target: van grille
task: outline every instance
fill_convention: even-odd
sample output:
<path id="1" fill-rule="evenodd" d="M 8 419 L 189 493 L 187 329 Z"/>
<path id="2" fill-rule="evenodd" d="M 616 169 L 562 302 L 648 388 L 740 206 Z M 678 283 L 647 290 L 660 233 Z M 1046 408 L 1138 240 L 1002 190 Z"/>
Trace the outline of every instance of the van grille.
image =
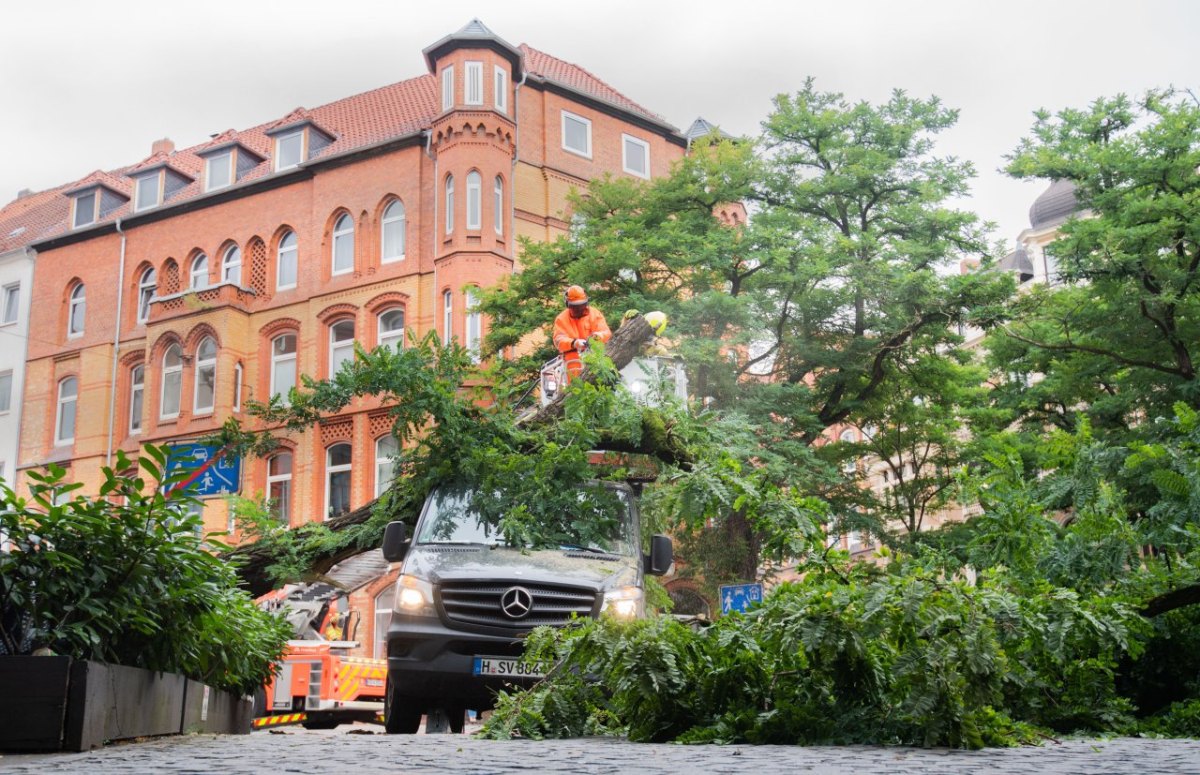
<path id="1" fill-rule="evenodd" d="M 592 589 L 560 585 L 499 582 L 468 582 L 445 582 L 437 588 L 442 609 L 448 622 L 467 625 L 526 630 L 542 625 L 558 626 L 566 623 L 573 617 L 591 617 L 596 606 L 597 596 Z M 529 615 L 516 619 L 506 615 L 501 606 L 502 596 L 514 587 L 521 587 L 532 595 L 532 608 Z"/>

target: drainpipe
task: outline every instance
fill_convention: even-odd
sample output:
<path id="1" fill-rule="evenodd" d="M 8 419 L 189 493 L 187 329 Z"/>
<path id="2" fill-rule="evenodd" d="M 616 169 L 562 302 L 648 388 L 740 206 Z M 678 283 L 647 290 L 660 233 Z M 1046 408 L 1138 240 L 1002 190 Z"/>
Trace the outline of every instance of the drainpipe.
<path id="1" fill-rule="evenodd" d="M 431 253 L 433 265 L 433 303 L 431 309 L 434 314 L 433 324 L 436 332 L 438 324 L 438 318 L 436 308 L 439 295 L 437 276 L 438 220 L 438 213 L 441 205 L 440 196 L 441 196 L 438 178 L 438 157 L 432 153 L 432 129 L 427 131 L 425 153 L 433 162 L 433 184 L 432 188 L 434 196 L 432 240 L 433 248 Z"/>
<path id="2" fill-rule="evenodd" d="M 508 243 L 510 247 L 510 257 L 512 261 L 512 274 L 516 273 L 515 251 L 517 243 L 515 232 L 515 211 L 516 171 L 520 156 L 520 135 L 519 98 L 521 87 L 525 84 L 528 74 L 527 68 L 522 74 L 522 79 L 514 86 L 513 114 L 516 127 L 512 168 L 510 175 L 510 189 L 509 226 Z"/>
<path id="3" fill-rule="evenodd" d="M 120 333 L 120 328 L 122 317 L 125 260 L 126 256 L 126 235 L 121 226 L 121 219 L 117 218 L 115 222 L 115 228 L 120 237 L 120 252 L 118 276 L 118 287 L 111 371 L 109 415 L 106 451 L 106 465 L 111 466 L 113 451 L 113 445 L 115 426 L 115 410 L 117 399 L 117 379 Z"/>

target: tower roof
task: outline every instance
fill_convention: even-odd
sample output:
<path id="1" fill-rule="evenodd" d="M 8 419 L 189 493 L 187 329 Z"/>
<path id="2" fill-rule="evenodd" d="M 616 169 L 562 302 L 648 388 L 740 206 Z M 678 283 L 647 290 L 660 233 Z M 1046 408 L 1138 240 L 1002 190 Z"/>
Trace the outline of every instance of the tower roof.
<path id="1" fill-rule="evenodd" d="M 476 17 L 458 31 L 446 36 L 423 50 L 430 73 L 436 72 L 436 61 L 447 53 L 459 47 L 489 48 L 506 57 L 510 60 L 513 70 L 512 76 L 514 80 L 520 80 L 525 65 L 521 50 L 501 38 L 493 32 Z"/>
<path id="2" fill-rule="evenodd" d="M 716 130 L 722 138 L 731 139 L 735 139 L 732 135 L 722 130 L 702 117 L 697 117 L 685 133 L 686 139 L 690 141 L 707 135 Z"/>
<path id="3" fill-rule="evenodd" d="M 1079 204 L 1076 197 L 1074 184 L 1067 180 L 1056 180 L 1034 202 L 1029 211 L 1030 226 L 1035 230 L 1057 225 L 1065 221 L 1073 214 L 1080 210 Z"/>

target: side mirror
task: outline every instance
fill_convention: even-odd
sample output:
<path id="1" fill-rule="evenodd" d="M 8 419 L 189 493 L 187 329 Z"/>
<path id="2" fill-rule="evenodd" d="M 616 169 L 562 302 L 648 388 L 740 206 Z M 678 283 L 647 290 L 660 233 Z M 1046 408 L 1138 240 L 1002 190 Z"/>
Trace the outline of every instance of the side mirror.
<path id="1" fill-rule="evenodd" d="M 644 558 L 644 571 L 649 574 L 661 576 L 669 571 L 673 561 L 673 544 L 669 537 L 662 535 L 654 535 L 651 540 L 651 553 Z"/>
<path id="2" fill-rule="evenodd" d="M 383 556 L 389 562 L 397 562 L 402 560 L 406 554 L 408 549 L 406 524 L 399 521 L 393 521 L 386 525 L 382 547 Z"/>

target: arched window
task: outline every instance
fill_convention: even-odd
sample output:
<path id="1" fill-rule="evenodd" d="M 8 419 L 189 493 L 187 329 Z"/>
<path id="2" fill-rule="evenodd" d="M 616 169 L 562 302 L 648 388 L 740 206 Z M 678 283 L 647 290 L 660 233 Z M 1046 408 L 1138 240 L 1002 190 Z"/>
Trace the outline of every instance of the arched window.
<path id="1" fill-rule="evenodd" d="M 298 275 L 298 241 L 294 232 L 289 231 L 280 239 L 277 257 L 277 290 L 281 290 L 293 288 L 297 285 Z"/>
<path id="2" fill-rule="evenodd" d="M 348 214 L 344 214 L 335 221 L 332 245 L 332 274 L 337 275 L 347 273 L 354 269 L 354 221 Z"/>
<path id="3" fill-rule="evenodd" d="M 224 255 L 222 263 L 222 281 L 240 285 L 241 281 L 242 253 L 240 249 L 235 245 L 228 247 Z"/>
<path id="4" fill-rule="evenodd" d="M 403 348 L 405 317 L 404 308 L 393 308 L 380 313 L 378 321 L 378 345 L 390 347 L 398 351 Z"/>
<path id="5" fill-rule="evenodd" d="M 397 439 L 389 434 L 378 439 L 375 446 L 375 497 L 381 496 L 391 483 L 394 476 L 396 458 L 399 453 L 399 445 Z"/>
<path id="6" fill-rule="evenodd" d="M 129 431 L 131 435 L 140 433 L 142 428 L 142 420 L 144 404 L 144 365 L 136 365 L 130 373 Z"/>
<path id="7" fill-rule="evenodd" d="M 481 226 L 481 193 L 482 183 L 480 174 L 476 171 L 472 171 L 467 175 L 466 182 L 467 210 L 466 221 L 466 229 L 471 230 L 479 230 Z"/>
<path id="8" fill-rule="evenodd" d="M 194 399 L 194 413 L 198 414 L 211 412 L 214 407 L 217 347 L 215 341 L 210 337 L 206 337 L 199 345 L 196 355 Z"/>
<path id="9" fill-rule="evenodd" d="M 381 261 L 384 263 L 404 259 L 406 247 L 406 216 L 404 207 L 400 200 L 395 200 L 385 209 L 382 224 L 382 233 L 381 237 L 382 251 Z"/>
<path id="10" fill-rule="evenodd" d="M 500 176 L 496 176 L 494 183 L 493 197 L 494 219 L 494 226 L 495 232 L 498 236 L 502 236 L 504 232 L 503 224 L 504 220 L 503 191 L 503 180 Z"/>
<path id="11" fill-rule="evenodd" d="M 139 323 L 143 323 L 148 319 L 151 299 L 154 297 L 156 289 L 156 274 L 154 268 L 147 268 L 142 272 L 138 285 L 138 297 L 137 320 Z"/>
<path id="12" fill-rule="evenodd" d="M 74 438 L 78 390 L 78 380 L 74 377 L 69 377 L 64 379 L 59 383 L 56 409 L 55 440 L 55 445 L 64 445 L 74 443 Z"/>
<path id="13" fill-rule="evenodd" d="M 481 331 L 481 315 L 477 308 L 478 302 L 475 288 L 468 288 L 465 293 L 466 317 L 466 337 L 465 346 L 470 353 L 472 360 L 476 363 L 480 362 Z"/>
<path id="14" fill-rule="evenodd" d="M 326 517 L 335 517 L 350 511 L 350 496 L 352 451 L 350 443 L 341 443 L 330 446 L 327 452 L 326 473 Z"/>
<path id="15" fill-rule="evenodd" d="M 391 619 L 393 599 L 395 594 L 394 587 L 389 585 L 375 597 L 374 616 L 373 658 L 378 659 L 387 659 L 386 643 L 387 632 Z"/>
<path id="16" fill-rule="evenodd" d="M 354 356 L 354 344 L 355 324 L 353 320 L 343 320 L 333 324 L 330 328 L 329 363 L 329 377 L 335 376 L 345 362 L 353 362 Z"/>
<path id="17" fill-rule="evenodd" d="M 70 295 L 68 307 L 68 337 L 80 337 L 84 331 L 86 312 L 86 291 L 83 283 L 77 283 Z"/>
<path id="18" fill-rule="evenodd" d="M 443 294 L 443 344 L 449 344 L 452 339 L 452 291 L 446 290 Z"/>
<path id="19" fill-rule="evenodd" d="M 179 344 L 173 344 L 164 352 L 162 368 L 162 383 L 160 401 L 160 418 L 167 419 L 177 417 L 180 411 L 182 378 L 182 353 Z"/>
<path id="20" fill-rule="evenodd" d="M 445 232 L 448 234 L 452 233 L 454 228 L 454 179 L 452 175 L 447 175 L 445 183 Z"/>
<path id="21" fill-rule="evenodd" d="M 284 403 L 288 403 L 289 391 L 296 386 L 297 365 L 296 361 L 297 343 L 295 334 L 284 334 L 272 340 L 270 396 L 281 395 Z"/>
<path id="22" fill-rule="evenodd" d="M 209 277 L 208 260 L 206 255 L 201 253 L 194 258 L 190 268 L 189 279 L 189 288 L 194 290 L 206 288 L 209 283 Z"/>
<path id="23" fill-rule="evenodd" d="M 293 457 L 290 452 L 281 452 L 267 459 L 267 490 L 270 512 L 281 523 L 285 525 L 290 524 L 290 515 Z"/>

